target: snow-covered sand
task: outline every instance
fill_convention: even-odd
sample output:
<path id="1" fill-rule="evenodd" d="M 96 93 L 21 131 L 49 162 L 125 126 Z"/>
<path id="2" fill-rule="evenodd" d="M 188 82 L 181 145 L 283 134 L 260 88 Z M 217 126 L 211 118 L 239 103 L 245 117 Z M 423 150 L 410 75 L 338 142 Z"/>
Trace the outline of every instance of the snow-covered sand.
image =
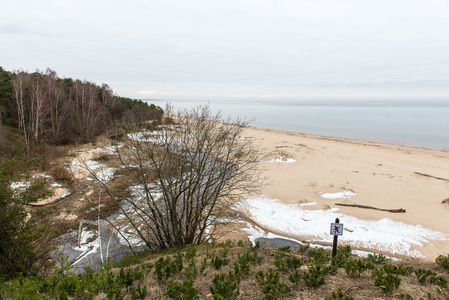
<path id="1" fill-rule="evenodd" d="M 333 238 L 330 234 L 330 225 L 337 217 L 344 226 L 344 234 L 340 238 L 340 243 L 348 244 L 355 248 L 372 251 L 415 257 L 424 257 L 415 247 L 426 244 L 433 240 L 447 240 L 449 235 L 436 231 L 429 230 L 420 225 L 412 225 L 386 218 L 375 220 L 366 220 L 343 214 L 334 210 L 310 210 L 299 204 L 285 204 L 278 200 L 265 197 L 254 197 L 246 199 L 244 209 L 250 214 L 253 221 L 274 232 L 279 232 L 291 237 L 300 237 L 301 240 L 310 242 L 331 243 Z"/>

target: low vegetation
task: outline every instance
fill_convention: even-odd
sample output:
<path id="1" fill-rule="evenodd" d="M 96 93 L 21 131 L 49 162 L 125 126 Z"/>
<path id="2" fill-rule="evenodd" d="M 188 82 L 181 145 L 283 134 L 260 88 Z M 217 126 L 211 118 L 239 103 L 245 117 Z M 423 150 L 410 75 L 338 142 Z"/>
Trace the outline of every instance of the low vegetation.
<path id="1" fill-rule="evenodd" d="M 282 247 L 277 249 L 261 247 L 248 242 L 239 242 L 228 241 L 221 243 L 204 243 L 200 245 L 191 245 L 183 248 L 166 250 L 156 253 L 130 255 L 118 262 L 109 261 L 98 273 L 86 268 L 83 274 L 76 275 L 63 260 L 51 275 L 21 277 L 0 283 L 0 299 L 199 299 L 394 299 L 447 299 L 449 292 L 447 284 L 448 270 L 436 263 L 408 262 L 394 263 L 388 260 L 375 264 L 372 257 L 362 258 L 352 255 L 349 247 L 341 247 L 334 258 L 330 258 L 330 252 L 320 248 L 312 248 L 307 252 L 298 248 Z"/>

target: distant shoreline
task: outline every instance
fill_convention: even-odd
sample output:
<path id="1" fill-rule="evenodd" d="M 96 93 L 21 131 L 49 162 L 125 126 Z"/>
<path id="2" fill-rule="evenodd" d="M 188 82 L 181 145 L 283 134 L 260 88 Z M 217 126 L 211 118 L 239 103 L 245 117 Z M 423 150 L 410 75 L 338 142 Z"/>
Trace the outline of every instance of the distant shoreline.
<path id="1" fill-rule="evenodd" d="M 312 138 L 333 140 L 339 142 L 343 142 L 354 143 L 354 142 L 363 144 L 363 143 L 375 145 L 377 144 L 382 145 L 396 146 L 408 148 L 412 148 L 433 151 L 449 152 L 449 149 L 437 149 L 429 147 L 420 146 L 406 145 L 398 143 L 388 142 L 381 142 L 377 141 L 360 139 L 343 137 L 318 134 L 307 133 L 298 131 L 293 131 L 273 128 L 269 128 L 261 126 L 249 126 L 250 128 L 266 130 L 271 131 L 276 131 L 283 132 L 287 134 L 297 134 Z"/>
<path id="2" fill-rule="evenodd" d="M 209 105 L 214 112 L 220 111 L 223 117 L 255 119 L 250 125 L 255 127 L 324 136 L 415 147 L 429 149 L 449 151 L 449 117 L 449 101 L 443 100 L 397 100 L 387 101 L 383 99 L 373 99 L 364 101 L 350 100 L 320 100 L 308 101 L 304 100 L 296 101 L 290 100 L 270 101 L 252 100 L 238 101 L 234 100 L 220 101 L 149 100 L 147 101 L 162 106 L 169 102 L 176 108 L 187 108 L 200 105 Z"/>

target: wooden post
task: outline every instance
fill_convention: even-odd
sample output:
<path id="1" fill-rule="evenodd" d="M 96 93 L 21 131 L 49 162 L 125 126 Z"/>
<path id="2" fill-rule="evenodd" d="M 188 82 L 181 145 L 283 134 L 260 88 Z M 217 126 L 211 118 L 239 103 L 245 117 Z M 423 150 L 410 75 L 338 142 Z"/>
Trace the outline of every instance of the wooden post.
<path id="1" fill-rule="evenodd" d="M 338 235 L 334 235 L 333 245 L 332 254 L 332 258 L 335 257 L 336 253 L 337 253 L 337 249 Z M 339 223 L 339 218 L 336 218 L 335 223 Z"/>

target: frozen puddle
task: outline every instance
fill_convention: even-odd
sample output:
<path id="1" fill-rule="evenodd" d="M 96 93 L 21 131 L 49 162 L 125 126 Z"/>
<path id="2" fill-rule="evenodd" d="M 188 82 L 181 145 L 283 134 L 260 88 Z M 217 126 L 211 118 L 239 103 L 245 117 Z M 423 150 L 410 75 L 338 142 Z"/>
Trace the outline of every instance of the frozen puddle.
<path id="1" fill-rule="evenodd" d="M 301 239 L 319 242 L 332 242 L 332 238 L 329 234 L 330 224 L 338 217 L 345 228 L 344 234 L 340 239 L 354 247 L 400 255 L 415 257 L 424 257 L 419 251 L 412 248 L 422 246 L 434 240 L 447 240 L 449 236 L 444 233 L 427 229 L 420 225 L 411 225 L 386 218 L 378 220 L 364 220 L 330 210 L 308 210 L 299 205 L 293 204 L 285 204 L 277 200 L 261 196 L 246 199 L 246 204 L 240 204 L 238 208 L 248 213 L 252 220 L 268 229 L 285 235 L 301 237 Z"/>

